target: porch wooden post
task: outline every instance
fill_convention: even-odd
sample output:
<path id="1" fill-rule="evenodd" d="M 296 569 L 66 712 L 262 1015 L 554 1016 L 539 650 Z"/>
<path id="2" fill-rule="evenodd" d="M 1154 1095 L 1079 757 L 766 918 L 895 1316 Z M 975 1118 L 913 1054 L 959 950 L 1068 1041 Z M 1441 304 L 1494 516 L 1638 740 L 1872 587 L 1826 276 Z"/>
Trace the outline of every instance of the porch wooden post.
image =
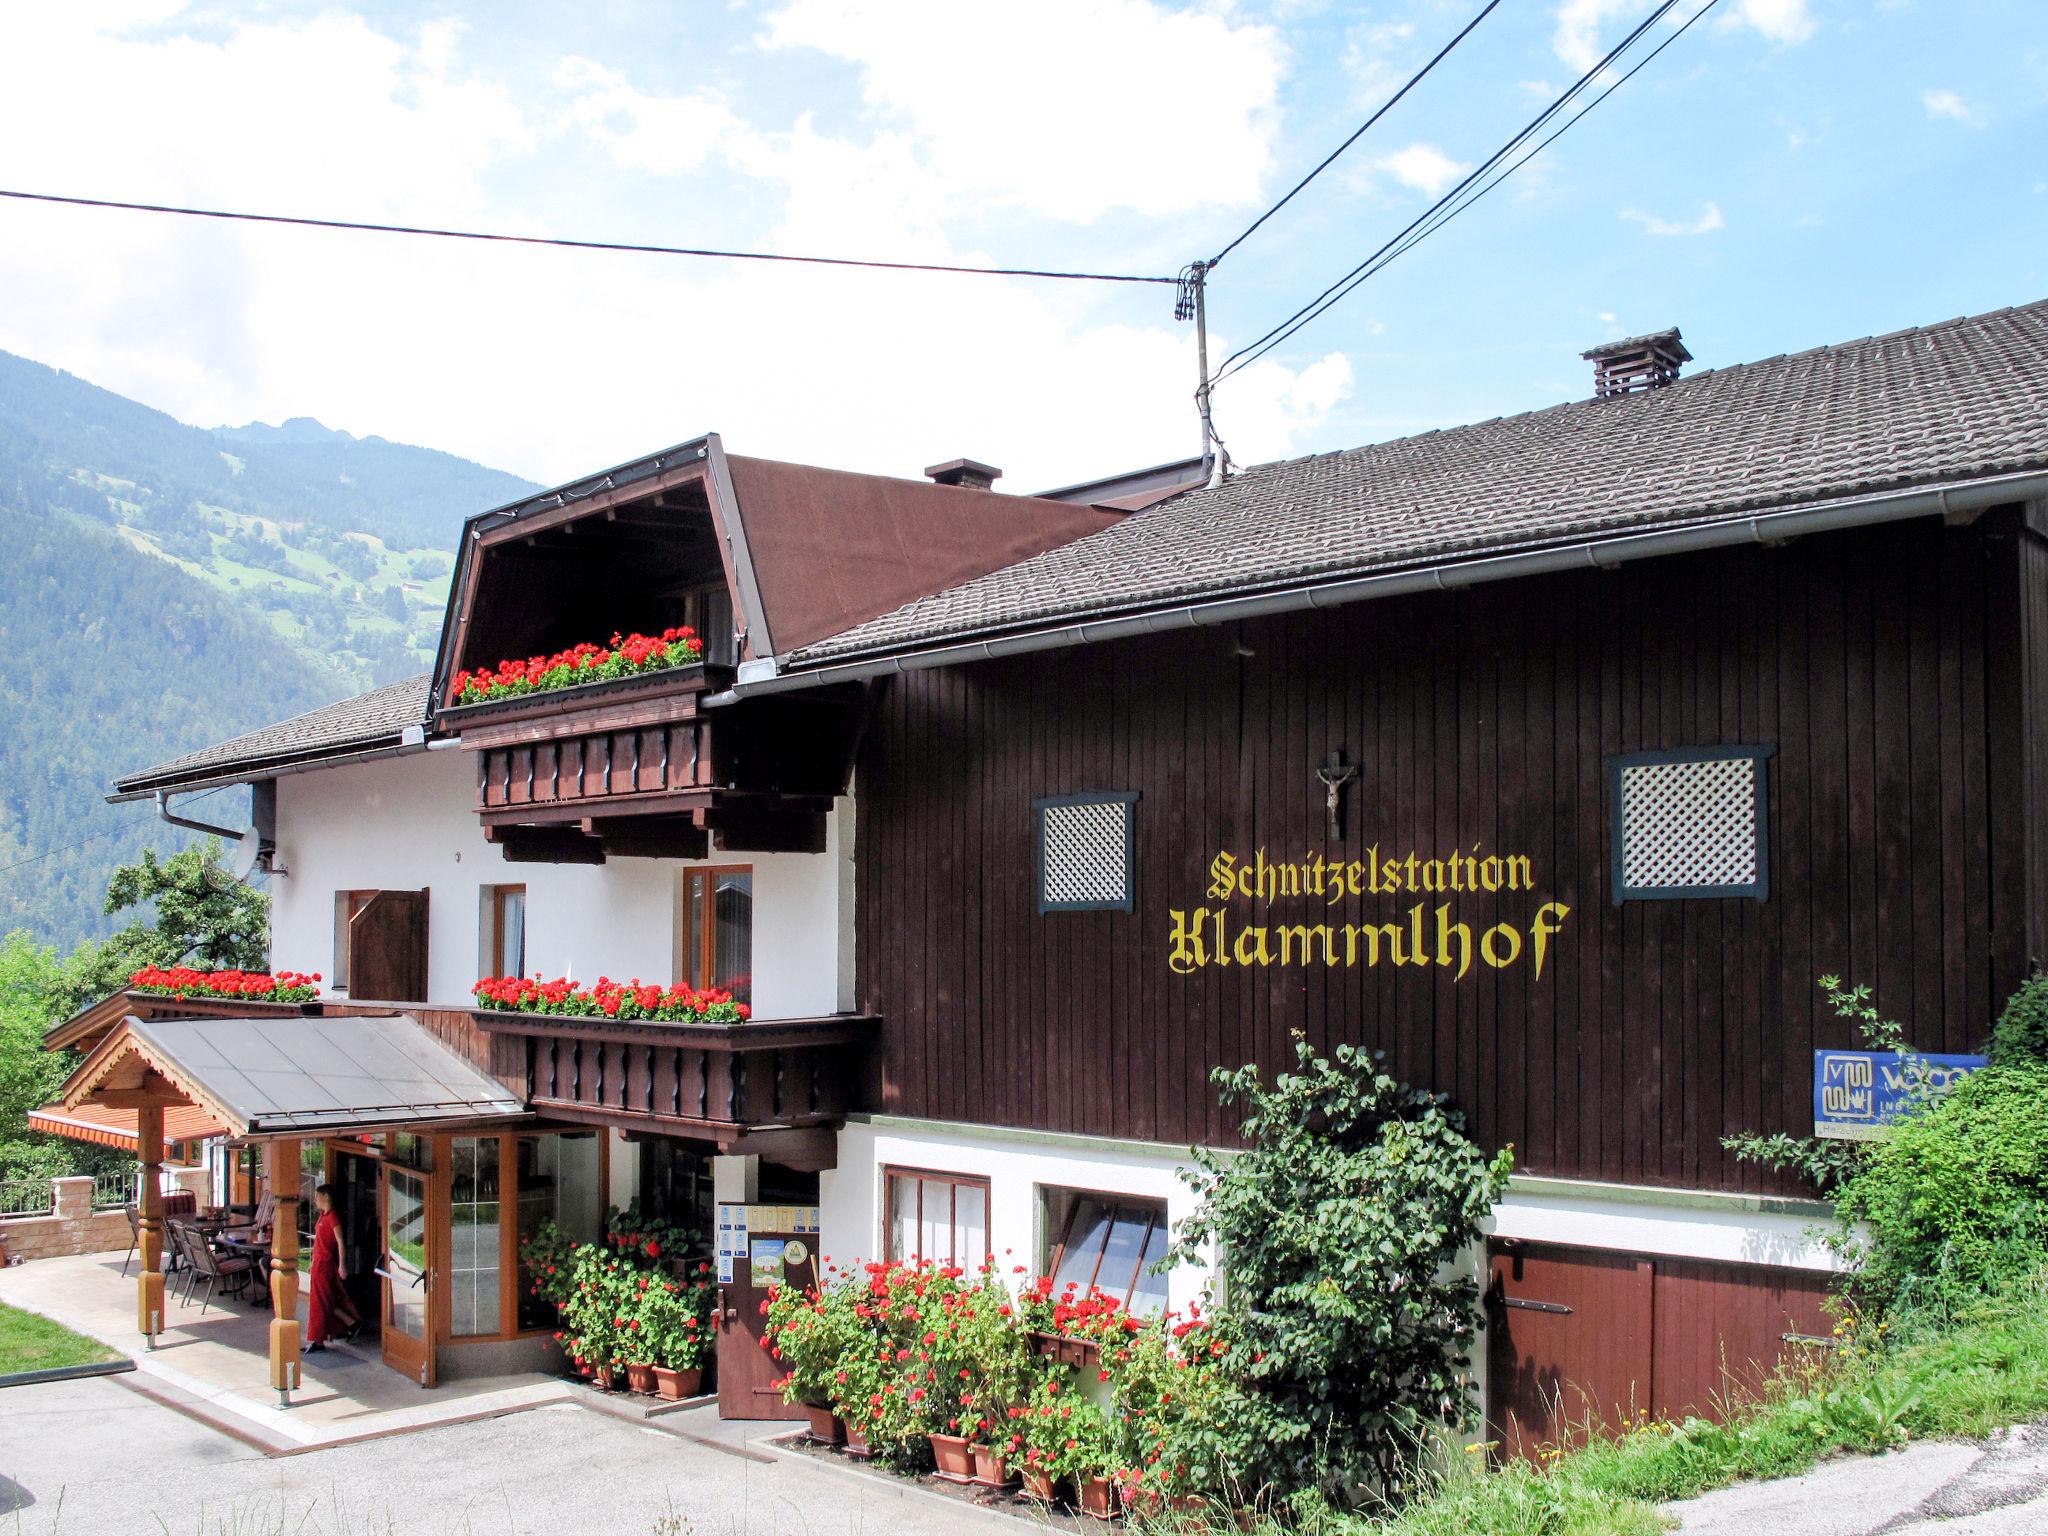
<path id="1" fill-rule="evenodd" d="M 301 1141 L 296 1138 L 280 1138 L 266 1142 L 266 1181 L 274 1206 L 270 1252 L 270 1288 L 274 1314 L 269 1326 L 270 1385 L 279 1393 L 281 1405 L 289 1405 L 289 1393 L 300 1385 L 301 1333 L 297 1316 L 299 1239 L 297 1217 L 301 1171 Z"/>
<path id="2" fill-rule="evenodd" d="M 137 1107 L 137 1153 L 140 1166 L 138 1198 L 138 1328 L 145 1338 L 146 1348 L 154 1349 L 163 1327 L 166 1282 L 162 1271 L 163 1209 L 161 1188 L 164 1112 L 162 1104 L 145 1104 Z"/>

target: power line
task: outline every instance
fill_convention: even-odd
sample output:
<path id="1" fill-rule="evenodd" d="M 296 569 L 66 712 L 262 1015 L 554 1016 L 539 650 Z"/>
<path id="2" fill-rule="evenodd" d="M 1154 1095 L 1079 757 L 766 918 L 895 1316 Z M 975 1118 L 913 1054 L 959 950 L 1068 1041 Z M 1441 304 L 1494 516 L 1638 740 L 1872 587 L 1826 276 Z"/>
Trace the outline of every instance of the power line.
<path id="1" fill-rule="evenodd" d="M 0 198 L 60 205 L 265 224 L 599 251 L 916 272 L 1138 284 L 1173 285 L 1176 277 L 1027 268 L 924 263 L 674 246 L 617 241 L 548 237 L 191 207 L 0 189 Z"/>
<path id="2" fill-rule="evenodd" d="M 1227 255 L 1273 216 L 1344 153 L 1464 40 L 1502 1 L 1490 0 L 1474 17 L 1348 137 L 1273 205 L 1256 219 L 1205 265 L 1210 271 Z"/>
<path id="3" fill-rule="evenodd" d="M 155 819 L 152 812 L 125 819 L 112 827 L 87 835 L 67 844 L 52 848 L 0 867 L 1 875 L 45 860 L 58 854 L 76 849 L 92 842 L 133 830 Z M 231 786 L 223 785 L 207 791 L 186 802 L 187 806 L 196 804 Z"/>
<path id="4" fill-rule="evenodd" d="M 1665 0 L 1546 108 L 1412 222 L 1315 297 L 1272 328 L 1225 359 L 1212 383 L 1224 380 L 1290 338 L 1353 291 L 1356 287 L 1479 199 L 1568 130 L 1719 2 L 1709 0 L 1676 32 L 1527 153 L 1519 157 L 1468 197 L 1468 189 L 1491 173 L 1532 138 L 1676 6 L 1679 0 Z"/>

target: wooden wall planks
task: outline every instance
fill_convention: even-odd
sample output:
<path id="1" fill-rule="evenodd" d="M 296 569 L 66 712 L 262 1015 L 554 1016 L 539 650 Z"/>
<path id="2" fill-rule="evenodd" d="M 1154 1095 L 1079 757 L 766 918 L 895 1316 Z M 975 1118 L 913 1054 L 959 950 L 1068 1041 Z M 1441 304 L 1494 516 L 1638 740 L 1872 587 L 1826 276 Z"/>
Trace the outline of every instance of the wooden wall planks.
<path id="1" fill-rule="evenodd" d="M 1285 1061 L 1291 1035 L 1384 1048 L 1399 1075 L 1452 1093 L 1488 1145 L 1513 1142 L 1523 1171 L 1678 1186 L 1774 1188 L 1727 1158 L 1719 1138 L 1738 1129 L 1809 1129 L 1812 1048 L 1852 1043 L 1814 987 L 1823 972 L 1867 983 L 1925 1049 L 1972 1049 L 2029 956 L 2024 816 L 2035 781 L 2022 689 L 2048 719 L 2048 667 L 2021 664 L 2023 603 L 2048 636 L 2048 563 L 2007 508 L 1960 528 L 1935 520 L 1476 588 L 904 675 L 885 684 L 860 756 L 859 1002 L 883 1018 L 877 1103 L 886 1112 L 1183 1143 L 1228 1141 L 1233 1125 L 1205 1080 L 1212 1066 Z M 1169 910 L 1201 907 L 1214 852 L 1357 859 L 1366 848 L 1441 854 L 1474 846 L 1530 856 L 1536 891 L 1460 896 L 1451 920 L 1526 923 L 1546 898 L 1572 909 L 1539 980 L 1531 967 L 1304 967 L 1168 969 Z M 1606 756 L 1624 750 L 1771 742 L 1771 899 L 1610 903 Z M 1088 790 L 1140 790 L 1136 911 L 1039 915 L 1033 890 L 1035 797 Z M 1337 748 L 1361 769 L 1344 801 L 1345 837 L 1331 840 L 1314 768 Z M 1322 921 L 1390 921 L 1413 898 L 1350 901 Z M 1240 900 L 1231 921 L 1314 922 L 1313 902 L 1258 917 Z"/>

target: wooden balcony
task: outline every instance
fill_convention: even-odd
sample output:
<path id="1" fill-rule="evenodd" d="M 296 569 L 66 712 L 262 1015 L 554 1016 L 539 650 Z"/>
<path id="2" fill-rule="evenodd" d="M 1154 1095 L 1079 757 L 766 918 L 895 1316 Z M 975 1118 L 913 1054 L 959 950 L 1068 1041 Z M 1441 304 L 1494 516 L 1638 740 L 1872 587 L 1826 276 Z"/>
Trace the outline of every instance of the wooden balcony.
<path id="1" fill-rule="evenodd" d="M 830 1166 L 831 1129 L 862 1104 L 867 1050 L 879 1020 L 863 1014 L 725 1024 L 681 1024 L 474 1010 L 472 1018 L 491 1037 L 497 1074 L 522 1090 L 531 1110 L 557 1119 L 703 1140 L 723 1151 L 760 1151 L 792 1166 Z"/>
<path id="2" fill-rule="evenodd" d="M 850 752 L 849 702 L 762 700 L 704 712 L 702 698 L 730 685 L 730 669 L 703 666 L 441 710 L 438 723 L 460 730 L 463 747 L 478 756 L 477 812 L 486 835 L 513 861 L 601 863 L 608 856 L 705 858 L 715 835 L 721 850 L 820 852 L 825 847 L 825 816 L 845 780 Z"/>

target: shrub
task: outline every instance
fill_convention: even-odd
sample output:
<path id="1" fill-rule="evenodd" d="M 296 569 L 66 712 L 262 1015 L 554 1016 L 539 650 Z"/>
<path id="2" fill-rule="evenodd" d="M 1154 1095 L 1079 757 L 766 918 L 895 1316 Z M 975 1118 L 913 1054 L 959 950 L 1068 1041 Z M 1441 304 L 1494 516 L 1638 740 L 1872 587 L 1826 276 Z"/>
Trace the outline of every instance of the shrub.
<path id="1" fill-rule="evenodd" d="M 1989 1047 L 1990 1059 L 1997 1065 L 2048 1064 L 2048 977 L 2037 973 L 2024 982 L 2008 1001 L 1993 1029 Z"/>
<path id="2" fill-rule="evenodd" d="M 1228 1336 L 1228 1322 L 1219 1326 L 1197 1314 L 1183 1320 L 1171 1314 L 1153 1320 L 1103 1353 L 1102 1377 L 1112 1384 L 1111 1404 L 1117 1455 L 1116 1477 L 1128 1503 L 1145 1510 L 1172 1500 L 1200 1496 L 1235 1504 L 1244 1501 L 1247 1469 L 1257 1459 L 1256 1448 L 1244 1441 L 1244 1427 L 1256 1421 L 1243 1405 L 1239 1368 L 1246 1358 Z"/>
<path id="3" fill-rule="evenodd" d="M 852 1293 L 846 1285 L 833 1283 L 829 1277 L 825 1283 L 805 1288 L 778 1286 L 770 1292 L 764 1336 L 785 1372 L 779 1385 L 785 1402 L 824 1406 L 835 1406 L 848 1377 L 842 1362 L 866 1345 L 866 1330 L 854 1314 Z"/>
<path id="4" fill-rule="evenodd" d="M 960 1432 L 982 1444 L 999 1444 L 1008 1434 L 1012 1410 L 1025 1403 L 1038 1372 L 1010 1290 L 990 1265 L 984 1267 L 977 1284 L 944 1298 L 941 1304 L 945 1319 L 934 1342 L 934 1362 L 940 1371 L 958 1380 Z"/>
<path id="5" fill-rule="evenodd" d="M 1944 1308 L 2039 1266 L 2048 1237 L 2048 1063 L 1989 1067 L 1962 1079 L 1945 1096 L 1894 1125 L 1886 1139 L 1873 1143 L 1863 1167 L 1839 1189 L 1836 1212 L 1845 1225 L 1861 1222 L 1866 1235 L 1843 1239 L 1857 1259 L 1853 1282 L 1860 1299 L 1881 1310 L 1909 1302 Z"/>
<path id="6" fill-rule="evenodd" d="M 1198 1150 L 1190 1180 L 1203 1190 L 1201 1208 L 1181 1232 L 1173 1255 L 1192 1261 L 1211 1240 L 1221 1249 L 1223 1289 L 1218 1315 L 1241 1358 L 1244 1390 L 1229 1397 L 1229 1443 L 1246 1457 L 1246 1491 L 1276 1496 L 1303 1510 L 1324 1502 L 1343 1508 L 1399 1497 L 1411 1483 L 1418 1448 L 1440 1427 L 1464 1428 L 1473 1415 L 1468 1358 L 1479 1325 L 1480 1287 L 1465 1261 L 1506 1182 L 1512 1156 L 1485 1157 L 1440 1096 L 1401 1085 L 1377 1068 L 1379 1059 L 1345 1045 L 1323 1059 L 1297 1034 L 1296 1069 L 1265 1085 L 1255 1066 L 1215 1074 L 1224 1103 L 1244 1102 L 1247 1148 L 1232 1158 Z"/>

